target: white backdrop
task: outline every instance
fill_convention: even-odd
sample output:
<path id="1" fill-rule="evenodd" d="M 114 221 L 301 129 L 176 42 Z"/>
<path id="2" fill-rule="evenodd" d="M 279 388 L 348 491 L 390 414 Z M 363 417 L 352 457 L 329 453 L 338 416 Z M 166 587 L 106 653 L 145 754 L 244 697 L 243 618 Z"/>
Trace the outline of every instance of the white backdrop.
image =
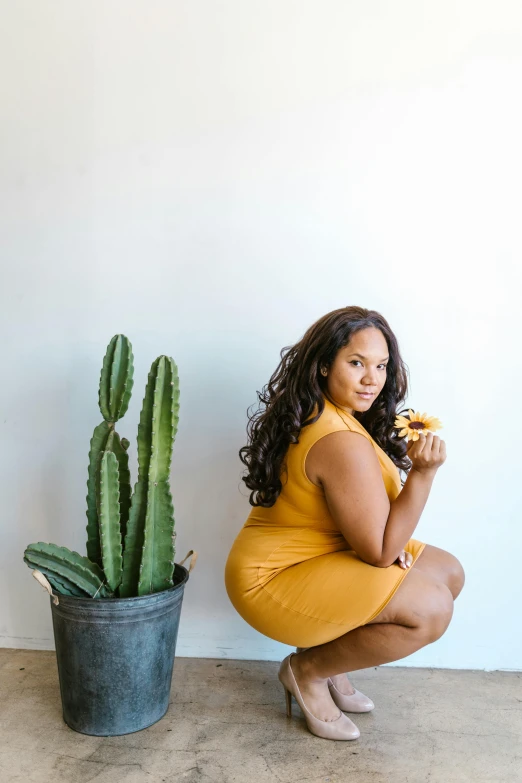
<path id="1" fill-rule="evenodd" d="M 290 649 L 259 634 L 235 614 L 224 589 L 223 569 L 230 546 L 250 510 L 237 451 L 246 443 L 247 411 L 279 362 L 281 348 L 297 341 L 312 322 L 334 308 L 355 304 L 382 311 L 396 333 L 412 379 L 407 405 L 440 417 L 448 452 L 414 536 L 456 554 L 468 576 L 446 635 L 398 665 L 522 670 L 522 635 L 519 610 L 522 537 L 519 511 L 520 439 L 518 394 L 522 377 L 519 322 L 522 189 L 522 6 L 517 2 L 457 0 L 354 3 L 340 0 L 103 0 L 1 1 L 1 317 L 0 590 L 0 645 L 48 649 L 53 647 L 49 602 L 21 559 L 26 544 L 43 539 L 85 552 L 87 458 L 93 427 L 102 420 L 96 403 L 101 362 L 110 337 L 122 331 L 132 342 L 137 362 L 131 407 L 117 430 L 130 440 L 132 482 L 136 480 L 136 429 L 150 363 L 163 352 L 176 359 L 181 377 L 180 428 L 173 450 L 172 479 L 177 531 L 177 563 L 193 547 L 200 555 L 185 590 L 177 655 L 280 660 Z"/>

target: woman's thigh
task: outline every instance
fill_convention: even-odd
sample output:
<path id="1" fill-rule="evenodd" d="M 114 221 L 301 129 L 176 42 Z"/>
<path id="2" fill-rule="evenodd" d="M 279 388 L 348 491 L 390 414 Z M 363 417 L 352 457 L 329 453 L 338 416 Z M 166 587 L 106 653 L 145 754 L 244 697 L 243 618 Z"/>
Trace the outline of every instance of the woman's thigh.
<path id="1" fill-rule="evenodd" d="M 412 566 L 411 570 L 402 582 L 396 592 L 381 612 L 367 624 L 384 623 L 393 623 L 409 627 L 417 628 L 436 638 L 443 633 L 449 624 L 453 613 L 453 597 L 447 585 L 435 579 L 430 575 Z"/>

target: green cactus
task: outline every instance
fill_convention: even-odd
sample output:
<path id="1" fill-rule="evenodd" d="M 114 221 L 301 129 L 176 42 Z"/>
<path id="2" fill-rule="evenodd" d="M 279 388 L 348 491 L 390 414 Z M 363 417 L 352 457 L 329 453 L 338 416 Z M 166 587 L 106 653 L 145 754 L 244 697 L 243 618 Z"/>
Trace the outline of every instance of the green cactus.
<path id="1" fill-rule="evenodd" d="M 90 597 L 85 592 L 77 588 L 65 579 L 61 578 L 49 571 L 47 575 L 48 580 L 55 591 L 65 595 L 80 597 Z"/>
<path id="2" fill-rule="evenodd" d="M 160 356 L 153 363 L 150 370 L 138 428 L 138 480 L 132 500 L 128 532 L 125 542 L 123 583 L 119 594 L 123 596 L 148 594 L 171 586 L 174 567 L 174 512 L 168 479 L 170 471 L 173 443 L 177 432 L 179 403 L 179 381 L 176 364 L 171 357 Z"/>
<path id="3" fill-rule="evenodd" d="M 114 428 L 115 423 L 128 409 L 133 383 L 133 360 L 132 347 L 127 337 L 120 334 L 112 338 L 105 355 L 100 379 L 99 402 L 104 421 L 95 428 L 90 444 L 87 489 L 87 558 L 57 545 L 40 543 L 28 545 L 23 560 L 32 568 L 37 568 L 45 574 L 55 590 L 67 595 L 102 598 L 139 596 L 161 591 L 173 585 L 175 548 L 174 511 L 169 481 L 173 444 L 177 433 L 179 405 L 179 381 L 177 367 L 172 357 L 161 355 L 153 362 L 149 374 L 138 427 L 138 478 L 132 495 L 128 455 L 129 441 L 118 434 Z"/>
<path id="4" fill-rule="evenodd" d="M 102 567 L 102 557 L 100 541 L 100 533 L 97 496 L 97 478 L 101 458 L 106 451 L 112 451 L 117 458 L 119 470 L 119 488 L 120 522 L 122 541 L 126 533 L 131 501 L 131 484 L 129 466 L 129 459 L 125 443 L 129 443 L 125 438 L 121 438 L 115 430 L 111 430 L 108 424 L 104 421 L 94 429 L 89 456 L 87 507 L 87 554 L 89 559 Z"/>
<path id="5" fill-rule="evenodd" d="M 127 528 L 131 502 L 131 479 L 129 467 L 129 456 L 124 442 L 129 443 L 125 438 L 120 438 L 117 432 L 113 430 L 112 437 L 112 441 L 109 437 L 107 449 L 113 452 L 117 458 L 118 464 L 119 497 L 120 511 L 120 524 L 122 541 L 124 540 Z"/>
<path id="6" fill-rule="evenodd" d="M 96 495 L 96 481 L 99 460 L 106 448 L 108 438 L 111 431 L 106 421 L 104 421 L 95 428 L 90 444 L 88 476 L 87 486 L 88 490 L 87 498 L 87 555 L 90 560 L 101 567 L 102 563 L 99 524 L 98 511 Z"/>
<path id="7" fill-rule="evenodd" d="M 130 442 L 125 438 L 121 439 L 114 429 L 114 423 L 126 413 L 130 399 L 133 385 L 133 358 L 132 345 L 126 336 L 119 334 L 111 339 L 104 358 L 100 377 L 99 394 L 99 406 L 105 420 L 95 428 L 90 444 L 88 478 L 87 511 L 87 553 L 90 560 L 102 567 L 102 555 L 100 541 L 98 506 L 96 495 L 96 484 L 101 456 L 107 450 L 113 451 L 116 455 L 119 465 L 120 524 L 123 539 L 126 533 L 131 499 L 131 485 L 127 449 Z"/>
<path id="8" fill-rule="evenodd" d="M 59 577 L 63 577 L 77 587 L 83 590 L 91 597 L 110 597 L 112 593 L 106 584 L 103 572 L 100 568 L 85 557 L 64 547 L 60 547 L 42 542 L 38 542 L 27 547 L 24 553 L 25 560 L 29 561 L 30 567 L 39 569 L 45 568 L 54 573 Z"/>
<path id="9" fill-rule="evenodd" d="M 160 591 L 172 585 L 175 549 L 174 544 L 174 511 L 169 484 L 169 478 L 174 440 L 177 432 L 179 404 L 179 382 L 176 364 L 169 357 L 161 356 L 152 364 L 151 373 L 155 377 L 152 407 L 153 412 L 146 437 L 146 442 L 151 444 L 148 466 L 147 499 L 143 550 L 138 587 L 138 596 Z"/>
<path id="10" fill-rule="evenodd" d="M 107 422 L 112 423 L 123 417 L 127 410 L 133 385 L 133 358 L 132 347 L 127 337 L 120 334 L 112 338 L 105 355 L 101 372 L 99 392 L 99 405 L 102 415 Z"/>
<path id="11" fill-rule="evenodd" d="M 97 490 L 98 514 L 100 522 L 100 534 L 103 569 L 110 588 L 114 592 L 120 584 L 122 576 L 122 540 L 120 524 L 119 483 L 118 459 L 112 451 L 105 451 L 101 459 L 98 473 Z"/>
<path id="12" fill-rule="evenodd" d="M 56 592 L 67 595 L 72 595 L 86 598 L 90 597 L 88 593 L 79 588 L 67 579 L 65 577 L 59 576 L 44 566 L 40 565 L 37 570 L 44 574 Z M 24 561 L 30 567 L 34 569 L 36 567 L 24 556 Z"/>

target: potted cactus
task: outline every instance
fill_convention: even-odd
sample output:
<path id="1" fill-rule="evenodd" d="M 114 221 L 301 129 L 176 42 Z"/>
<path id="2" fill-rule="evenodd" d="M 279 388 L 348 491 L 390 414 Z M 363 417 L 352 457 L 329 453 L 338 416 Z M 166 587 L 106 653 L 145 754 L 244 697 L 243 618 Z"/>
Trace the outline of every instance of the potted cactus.
<path id="1" fill-rule="evenodd" d="M 133 383 L 133 356 L 131 342 L 120 333 L 109 342 L 101 372 L 98 403 L 104 420 L 95 428 L 90 445 L 87 490 L 87 533 L 86 556 L 54 544 L 40 542 L 28 545 L 23 559 L 50 594 L 64 720 L 71 728 L 82 733 L 103 736 L 125 734 L 145 728 L 161 718 L 168 708 L 178 629 L 185 584 L 198 556 L 192 549 L 180 564 L 174 564 L 175 548 L 174 511 L 169 481 L 173 443 L 177 432 L 179 404 L 179 383 L 177 366 L 171 357 L 160 355 L 151 365 L 138 427 L 138 477 L 132 493 L 128 457 L 129 440 L 120 436 L 114 427 L 128 409 Z M 182 565 L 189 555 L 193 556 L 188 570 Z"/>

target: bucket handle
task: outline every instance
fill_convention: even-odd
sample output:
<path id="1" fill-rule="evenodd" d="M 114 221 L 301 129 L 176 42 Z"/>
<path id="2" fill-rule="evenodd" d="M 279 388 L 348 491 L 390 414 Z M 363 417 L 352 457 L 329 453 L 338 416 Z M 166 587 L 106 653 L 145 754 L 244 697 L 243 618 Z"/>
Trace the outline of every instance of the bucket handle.
<path id="1" fill-rule="evenodd" d="M 189 574 L 193 569 L 196 563 L 196 562 L 198 555 L 197 551 L 193 550 L 190 550 L 185 557 L 179 564 L 179 565 L 183 565 L 183 564 L 187 559 L 190 555 L 192 555 L 189 568 L 188 570 Z"/>
<path id="2" fill-rule="evenodd" d="M 54 605 L 59 605 L 59 600 L 57 595 L 52 592 L 52 586 L 42 572 L 36 569 L 32 569 L 32 575 L 39 583 L 49 594 L 52 598 Z"/>

